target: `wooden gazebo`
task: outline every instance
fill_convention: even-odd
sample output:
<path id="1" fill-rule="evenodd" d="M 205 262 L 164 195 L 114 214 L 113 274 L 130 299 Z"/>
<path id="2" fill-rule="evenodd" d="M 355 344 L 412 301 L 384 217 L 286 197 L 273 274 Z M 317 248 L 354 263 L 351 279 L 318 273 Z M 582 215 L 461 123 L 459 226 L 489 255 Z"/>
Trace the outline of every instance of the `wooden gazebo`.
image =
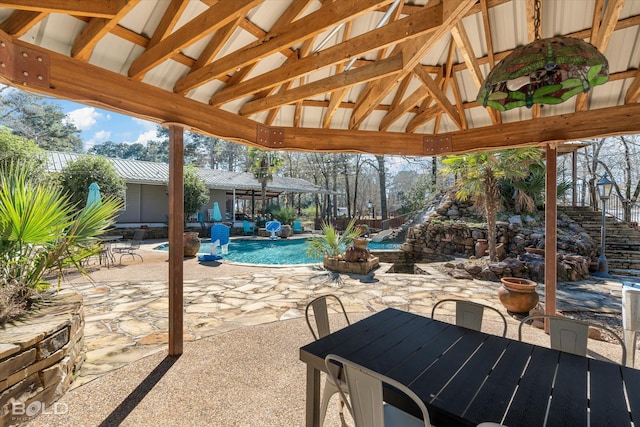
<path id="1" fill-rule="evenodd" d="M 24 89 L 155 121 L 170 127 L 170 247 L 178 247 L 182 238 L 183 130 L 187 129 L 265 149 L 433 156 L 527 145 L 545 145 L 547 164 L 546 259 L 556 259 L 555 169 L 558 146 L 572 140 L 640 132 L 640 49 L 640 0 L 541 0 L 537 9 L 535 0 L 223 0 L 14 0 L 0 3 L 0 81 Z M 543 37 L 562 35 L 587 40 L 608 58 L 610 81 L 561 104 L 497 112 L 476 103 L 477 92 L 490 70 L 514 48 L 535 40 L 534 8 Z M 182 252 L 171 250 L 169 271 L 170 301 L 169 354 L 182 353 Z M 555 263 L 546 264 L 547 312 L 555 312 Z"/>

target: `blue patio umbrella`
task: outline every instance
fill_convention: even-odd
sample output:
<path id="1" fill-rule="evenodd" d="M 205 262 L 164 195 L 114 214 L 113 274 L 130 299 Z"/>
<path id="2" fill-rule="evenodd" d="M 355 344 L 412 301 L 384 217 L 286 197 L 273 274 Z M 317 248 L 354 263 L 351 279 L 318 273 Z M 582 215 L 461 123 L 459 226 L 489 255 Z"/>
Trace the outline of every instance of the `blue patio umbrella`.
<path id="1" fill-rule="evenodd" d="M 89 187 L 89 191 L 87 199 L 87 207 L 92 206 L 90 205 L 96 204 L 100 205 L 101 203 L 101 199 L 100 188 L 98 184 L 94 182 L 92 183 L 91 183 Z"/>
<path id="2" fill-rule="evenodd" d="M 222 219 L 221 212 L 219 207 L 218 202 L 214 202 L 213 207 L 213 209 L 212 218 L 214 222 L 220 222 Z"/>

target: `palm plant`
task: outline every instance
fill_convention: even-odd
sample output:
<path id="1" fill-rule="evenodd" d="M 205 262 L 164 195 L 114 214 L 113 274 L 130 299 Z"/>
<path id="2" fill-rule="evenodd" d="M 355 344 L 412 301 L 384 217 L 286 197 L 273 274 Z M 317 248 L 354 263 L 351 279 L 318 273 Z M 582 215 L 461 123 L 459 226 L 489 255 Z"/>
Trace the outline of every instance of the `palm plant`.
<path id="1" fill-rule="evenodd" d="M 45 277 L 52 272 L 57 272 L 59 287 L 63 268 L 72 266 L 84 273 L 80 261 L 98 251 L 97 243 L 93 238 L 103 233 L 113 224 L 116 212 L 121 208 L 121 202 L 112 198 L 105 198 L 101 204 L 93 204 L 86 208 L 79 209 L 69 201 L 69 197 L 58 187 L 53 187 L 29 178 L 29 167 L 13 164 L 0 172 L 0 291 L 0 324 L 6 321 L 12 312 L 18 312 L 26 306 L 31 296 L 48 287 Z"/>
<path id="2" fill-rule="evenodd" d="M 352 219 L 347 226 L 342 234 L 331 224 L 327 222 L 323 222 L 321 227 L 322 231 L 322 235 L 312 237 L 308 243 L 307 253 L 311 258 L 330 256 L 338 256 L 342 254 L 348 245 L 352 243 L 354 239 L 360 236 L 361 230 L 355 226 L 355 219 Z"/>
<path id="3" fill-rule="evenodd" d="M 530 165 L 540 161 L 542 154 L 539 148 L 533 147 L 527 147 L 498 151 L 500 152 L 480 152 L 449 156 L 443 160 L 444 166 L 441 170 L 442 175 L 454 174 L 458 177 L 456 197 L 462 200 L 473 199 L 477 205 L 483 206 L 487 222 L 487 238 L 489 246 L 489 256 L 492 261 L 496 260 L 497 234 L 496 227 L 497 215 L 500 205 L 500 180 L 508 180 L 515 181 L 523 179 L 528 175 Z"/>
<path id="4" fill-rule="evenodd" d="M 266 187 L 268 182 L 272 180 L 275 174 L 281 166 L 283 162 L 282 157 L 277 152 L 265 151 L 252 147 L 248 148 L 248 155 L 251 162 L 249 170 L 253 173 L 254 177 L 260 181 L 261 187 L 262 213 L 266 213 Z"/>

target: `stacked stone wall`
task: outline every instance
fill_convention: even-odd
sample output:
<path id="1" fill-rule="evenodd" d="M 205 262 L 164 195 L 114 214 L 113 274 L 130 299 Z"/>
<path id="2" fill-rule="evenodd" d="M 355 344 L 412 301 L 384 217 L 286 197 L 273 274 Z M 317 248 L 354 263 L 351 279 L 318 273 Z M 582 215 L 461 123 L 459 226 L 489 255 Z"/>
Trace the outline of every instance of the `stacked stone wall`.
<path id="1" fill-rule="evenodd" d="M 469 203 L 457 201 L 448 196 L 444 199 L 428 220 L 409 229 L 405 243 L 401 246 L 401 250 L 408 252 L 416 262 L 432 261 L 443 256 L 459 258 L 476 258 L 476 245 L 479 240 L 487 238 L 487 229 L 480 215 Z M 532 249 L 542 250 L 545 246 L 545 229 L 543 223 L 528 215 L 512 215 L 505 220 L 498 221 L 496 243 L 498 247 L 498 258 L 502 261 L 510 260 L 509 266 L 518 265 L 516 269 L 521 277 L 529 277 L 537 281 L 542 281 L 544 274 L 544 256 L 527 253 Z M 579 280 L 590 275 L 588 267 L 597 256 L 597 245 L 585 230 L 563 213 L 559 213 L 557 223 L 558 279 L 570 281 Z M 495 281 L 504 275 L 512 274 L 512 269 L 493 264 L 491 268 L 485 269 L 482 275 L 473 274 L 465 270 L 478 270 L 478 263 L 466 268 L 458 266 L 456 273 Z"/>
<path id="2" fill-rule="evenodd" d="M 38 302 L 25 318 L 3 326 L 0 332 L 0 426 L 19 425 L 23 424 L 44 411 L 65 416 L 66 405 L 56 402 L 70 387 L 84 360 L 83 344 L 84 316 L 81 296 L 77 294 L 56 295 L 45 301 Z"/>

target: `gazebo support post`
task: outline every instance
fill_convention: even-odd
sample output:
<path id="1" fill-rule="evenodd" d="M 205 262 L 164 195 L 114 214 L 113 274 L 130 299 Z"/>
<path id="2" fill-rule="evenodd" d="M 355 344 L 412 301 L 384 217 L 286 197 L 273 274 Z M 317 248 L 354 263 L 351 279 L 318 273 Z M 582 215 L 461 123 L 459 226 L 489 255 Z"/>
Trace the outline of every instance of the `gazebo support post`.
<path id="1" fill-rule="evenodd" d="M 557 253 L 557 147 L 555 143 L 548 143 L 546 147 L 545 216 L 545 314 L 556 315 L 556 310 L 557 263 L 556 261 Z M 545 330 L 548 334 L 548 322 L 545 320 Z"/>
<path id="2" fill-rule="evenodd" d="M 183 260 L 184 256 L 183 247 L 184 219 L 184 185 L 183 167 L 184 161 L 183 126 L 171 122 L 169 126 L 169 263 L 168 267 L 169 283 L 169 311 L 168 352 L 169 356 L 180 356 L 183 351 Z"/>

